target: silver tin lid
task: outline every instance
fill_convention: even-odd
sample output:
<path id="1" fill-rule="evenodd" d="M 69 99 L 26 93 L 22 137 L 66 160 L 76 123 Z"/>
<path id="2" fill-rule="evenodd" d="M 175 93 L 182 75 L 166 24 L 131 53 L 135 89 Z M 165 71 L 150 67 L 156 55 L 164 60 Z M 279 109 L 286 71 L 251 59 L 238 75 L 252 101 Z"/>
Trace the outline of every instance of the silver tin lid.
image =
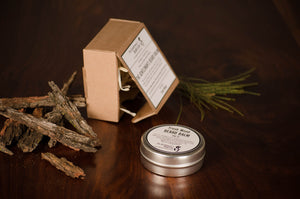
<path id="1" fill-rule="evenodd" d="M 156 126 L 146 131 L 143 135 L 141 139 L 140 151 L 142 164 L 149 170 L 154 173 L 164 176 L 177 177 L 189 175 L 195 172 L 200 169 L 203 163 L 204 158 L 205 154 L 205 141 L 203 137 L 200 133 L 193 129 L 186 126 L 181 125 L 169 124 L 162 125 Z"/>

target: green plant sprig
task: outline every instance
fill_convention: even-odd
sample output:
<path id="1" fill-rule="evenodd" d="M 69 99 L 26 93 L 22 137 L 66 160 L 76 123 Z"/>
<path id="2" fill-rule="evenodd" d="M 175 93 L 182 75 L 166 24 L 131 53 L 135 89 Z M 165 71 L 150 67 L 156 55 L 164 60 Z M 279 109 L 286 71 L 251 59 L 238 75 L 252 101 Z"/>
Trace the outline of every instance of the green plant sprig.
<path id="1" fill-rule="evenodd" d="M 206 80 L 198 78 L 182 77 L 180 79 L 180 83 L 178 89 L 182 96 L 190 99 L 191 103 L 195 105 L 199 110 L 201 114 L 201 122 L 204 118 L 205 114 L 205 109 L 211 110 L 211 107 L 216 109 L 220 108 L 227 111 L 231 113 L 235 112 L 242 116 L 244 115 L 237 109 L 228 103 L 229 101 L 233 101 L 237 100 L 230 95 L 248 94 L 257 96 L 261 95 L 258 93 L 245 90 L 244 88 L 259 85 L 256 82 L 252 83 L 242 83 L 251 76 L 251 73 L 255 70 L 254 68 L 250 70 L 236 76 L 220 81 L 214 82 L 210 82 Z"/>

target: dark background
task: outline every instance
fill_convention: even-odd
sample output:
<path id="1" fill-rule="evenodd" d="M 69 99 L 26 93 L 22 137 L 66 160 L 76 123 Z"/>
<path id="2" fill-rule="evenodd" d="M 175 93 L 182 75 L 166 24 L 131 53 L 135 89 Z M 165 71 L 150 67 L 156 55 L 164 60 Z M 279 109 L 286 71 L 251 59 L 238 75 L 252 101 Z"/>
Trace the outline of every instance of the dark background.
<path id="1" fill-rule="evenodd" d="M 53 80 L 60 86 L 77 69 L 78 75 L 70 90 L 70 94 L 83 94 L 83 86 L 81 68 L 83 64 L 82 50 L 110 18 L 130 19 L 144 22 L 172 66 L 177 75 L 182 76 L 200 77 L 210 80 L 220 80 L 255 67 L 256 69 L 249 81 L 259 82 L 259 86 L 249 89 L 261 93 L 260 97 L 246 95 L 239 97 L 233 104 L 246 115 L 243 117 L 220 110 L 213 110 L 207 113 L 204 121 L 200 123 L 200 112 L 187 100 L 183 99 L 183 112 L 179 123 L 189 126 L 201 132 L 206 139 L 207 153 L 202 169 L 193 175 L 180 178 L 167 178 L 155 175 L 144 169 L 139 160 L 139 150 L 140 138 L 143 132 L 155 125 L 175 122 L 179 111 L 180 103 L 178 92 L 172 95 L 159 114 L 135 124 L 130 123 L 130 116 L 124 115 L 119 123 L 113 123 L 88 119 L 88 122 L 101 139 L 103 147 L 94 154 L 73 151 L 61 145 L 50 150 L 44 142 L 32 153 L 24 154 L 15 146 L 8 147 L 15 153 L 12 157 L 0 152 L 0 198 L 173 198 L 294 198 L 299 196 L 300 159 L 299 140 L 299 92 L 300 34 L 299 5 L 298 1 L 268 0 L 240 1 L 236 0 L 220 1 L 213 0 L 157 1 L 125 1 L 117 0 L 111 1 L 78 0 L 74 1 L 6 1 L 1 4 L 0 21 L 1 60 L 0 65 L 0 97 L 14 97 L 46 95 L 50 89 L 46 81 Z M 40 158 L 40 152 L 51 151 L 58 156 L 64 156 L 85 170 L 87 177 L 83 180 L 73 179 L 65 175 Z M 1 126 L 6 118 L 1 117 Z M 81 109 L 84 116 L 86 110 Z"/>

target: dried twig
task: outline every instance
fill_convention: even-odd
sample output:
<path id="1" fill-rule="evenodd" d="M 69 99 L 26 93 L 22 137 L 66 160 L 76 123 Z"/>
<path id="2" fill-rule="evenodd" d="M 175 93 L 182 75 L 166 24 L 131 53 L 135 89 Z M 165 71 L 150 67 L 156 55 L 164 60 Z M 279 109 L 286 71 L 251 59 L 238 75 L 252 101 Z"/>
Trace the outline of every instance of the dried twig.
<path id="1" fill-rule="evenodd" d="M 12 140 L 19 140 L 20 137 L 24 131 L 25 130 L 26 130 L 25 126 L 16 121 L 15 121 L 11 119 L 7 119 L 4 123 L 4 125 L 0 133 L 0 135 L 1 139 L 5 146 L 6 145 L 12 145 L 10 144 L 14 141 Z M 20 112 L 24 112 L 24 109 L 21 109 Z"/>
<path id="2" fill-rule="evenodd" d="M 43 134 L 40 133 L 33 129 L 29 128 L 28 128 L 25 133 L 23 133 L 22 137 L 18 141 L 18 147 L 24 152 L 32 152 L 38 145 L 42 139 L 43 138 Z M 38 118 L 42 117 L 43 113 L 43 108 L 35 108 L 32 114 L 34 116 Z"/>
<path id="3" fill-rule="evenodd" d="M 13 155 L 13 152 L 6 148 L 5 143 L 2 142 L 2 140 L 0 140 L 0 151 L 9 155 Z"/>
<path id="4" fill-rule="evenodd" d="M 51 148 L 57 141 L 75 150 L 82 150 L 86 152 L 95 152 L 97 151 L 96 147 L 100 146 L 100 142 L 93 130 L 82 117 L 77 107 L 86 107 L 85 98 L 79 95 L 69 97 L 65 96 L 76 75 L 75 71 L 65 84 L 61 90 L 52 82 L 48 82 L 54 92 L 49 93 L 49 96 L 14 98 L 0 98 L 0 115 L 10 118 L 5 121 L 4 126 L 0 132 L 0 151 L 13 156 L 13 152 L 6 148 L 6 145 L 10 145 L 14 139 L 18 141 L 18 147 L 22 149 L 25 152 L 30 152 L 35 149 L 44 135 L 50 137 L 48 144 Z M 65 158 L 59 158 L 50 153 L 42 153 L 42 158 L 48 161 L 58 169 L 66 173 L 65 174 L 74 178 L 82 178 L 86 175 L 83 170 L 69 161 Z M 56 124 L 63 123 L 63 115 L 78 130 L 80 134 L 71 130 L 65 128 Z M 24 113 L 24 109 L 19 112 L 16 110 L 21 108 L 34 108 L 32 115 Z M 44 111 L 44 107 L 53 107 L 53 110 L 45 115 L 45 120 L 42 116 Z M 23 130 L 28 127 L 26 132 L 23 135 Z"/>
<path id="5" fill-rule="evenodd" d="M 53 91 L 48 93 L 51 98 L 56 104 L 56 106 L 64 116 L 77 130 L 80 134 L 88 136 L 95 138 L 97 137 L 97 135 L 87 123 L 85 119 L 83 118 L 75 105 L 70 101 L 67 98 L 53 81 L 50 81 L 49 84 Z"/>
<path id="6" fill-rule="evenodd" d="M 50 112 L 45 115 L 45 119 L 49 122 L 62 126 L 61 124 L 63 123 L 62 117 L 63 118 L 62 114 L 55 108 L 54 109 L 54 110 Z M 51 138 L 50 139 L 48 142 L 48 146 L 51 148 L 56 145 L 56 140 L 55 140 Z"/>
<path id="7" fill-rule="evenodd" d="M 66 95 L 69 89 L 75 78 L 77 74 L 76 70 L 74 73 L 73 71 L 73 73 L 70 77 L 67 82 L 65 82 L 61 90 L 64 95 Z"/>
<path id="8" fill-rule="evenodd" d="M 56 140 L 69 147 L 73 149 L 78 150 L 80 149 L 86 152 L 94 152 L 98 151 L 93 147 L 100 146 L 100 141 L 96 138 L 92 138 L 85 136 L 79 134 L 75 132 L 65 128 L 49 122 L 46 120 L 42 118 L 37 118 L 29 114 L 21 113 L 13 109 L 9 108 L 8 107 L 6 111 L 0 111 L 0 115 L 10 118 L 23 124 L 30 128 L 34 129 L 40 133 L 48 136 L 55 140 Z"/>
<path id="9" fill-rule="evenodd" d="M 63 122 L 62 119 L 63 117 L 59 110 L 58 110 L 56 106 L 55 106 L 52 111 L 46 114 L 46 117 L 47 121 L 57 124 L 62 126 Z M 67 93 L 70 87 L 74 80 L 77 73 L 75 70 L 66 83 L 65 82 L 61 90 L 64 95 L 67 95 Z M 51 148 L 55 146 L 57 141 L 50 138 L 50 140 L 48 142 L 48 146 Z M 72 98 L 69 99 L 72 100 Z M 76 97 L 75 95 L 74 97 Z"/>
<path id="10" fill-rule="evenodd" d="M 46 160 L 59 170 L 63 171 L 65 174 L 71 177 L 76 178 L 84 178 L 85 174 L 83 170 L 79 167 L 74 165 L 73 163 L 69 161 L 65 158 L 64 157 L 60 158 L 51 153 L 41 153 L 41 158 Z"/>
<path id="11" fill-rule="evenodd" d="M 26 97 L 6 98 L 0 98 L 0 110 L 4 110 L 8 107 L 16 109 L 27 108 L 46 107 L 54 107 L 56 104 L 48 97 L 50 96 L 36 96 L 32 97 Z M 72 101 L 76 107 L 84 107 L 86 106 L 85 99 L 84 97 L 77 95 L 75 97 L 71 96 L 69 97 Z"/>

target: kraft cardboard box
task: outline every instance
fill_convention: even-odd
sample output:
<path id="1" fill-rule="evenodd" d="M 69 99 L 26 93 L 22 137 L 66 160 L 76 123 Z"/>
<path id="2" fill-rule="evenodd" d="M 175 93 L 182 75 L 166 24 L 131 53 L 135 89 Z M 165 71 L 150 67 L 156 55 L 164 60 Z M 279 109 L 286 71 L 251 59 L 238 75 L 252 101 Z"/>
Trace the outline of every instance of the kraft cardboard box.
<path id="1" fill-rule="evenodd" d="M 83 50 L 83 58 L 84 62 L 83 75 L 84 88 L 87 106 L 87 113 L 89 118 L 109 121 L 118 122 L 124 111 L 129 112 L 122 105 L 122 100 L 120 96 L 124 96 L 123 92 L 133 92 L 127 81 L 123 81 L 127 74 L 129 78 L 136 86 L 146 99 L 146 103 L 138 110 L 136 114 L 132 113 L 133 117 L 132 122 L 134 123 L 158 113 L 178 84 L 179 81 L 166 58 L 156 43 L 143 23 L 137 21 L 133 21 L 116 19 L 110 19 L 97 35 L 93 39 Z"/>

